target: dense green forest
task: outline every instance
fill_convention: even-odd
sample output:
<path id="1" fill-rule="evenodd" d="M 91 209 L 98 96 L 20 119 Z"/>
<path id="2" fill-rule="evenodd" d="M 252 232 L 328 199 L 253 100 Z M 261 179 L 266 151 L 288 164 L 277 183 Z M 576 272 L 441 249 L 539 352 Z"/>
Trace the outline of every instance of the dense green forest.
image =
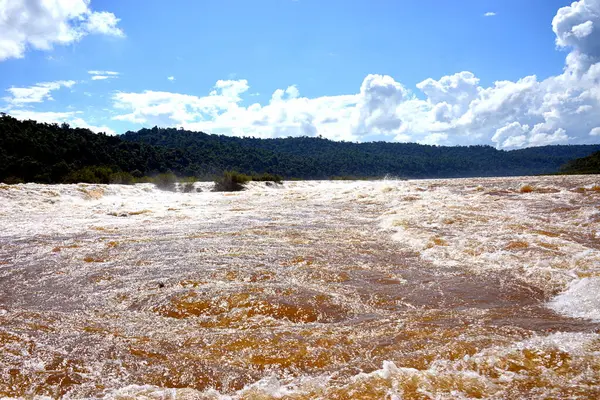
<path id="1" fill-rule="evenodd" d="M 193 132 L 172 128 L 151 128 L 116 136 L 93 133 L 87 129 L 73 128 L 65 124 L 45 124 L 32 121 L 21 121 L 4 114 L 0 118 L 0 182 L 127 182 L 131 176 L 137 178 L 169 172 L 182 176 L 210 179 L 228 169 L 250 174 L 275 173 L 287 178 L 316 179 L 339 177 L 361 178 L 391 176 L 411 178 L 527 175 L 557 172 L 568 161 L 587 156 L 600 149 L 600 145 L 549 146 L 510 151 L 501 151 L 489 146 L 447 147 L 402 143 L 375 142 L 369 143 L 338 142 L 312 137 L 269 139 L 243 138 Z"/>
<path id="2" fill-rule="evenodd" d="M 387 175 L 412 178 L 527 175 L 557 172 L 562 165 L 575 158 L 586 156 L 600 149 L 600 145 L 558 146 L 548 146 L 509 151 L 501 151 L 489 146 L 465 146 L 449 147 L 402 143 L 375 142 L 367 143 L 338 142 L 312 137 L 265 139 L 231 137 L 172 129 L 155 128 L 126 133 L 122 138 L 129 142 L 149 144 L 174 149 L 187 149 L 197 161 L 209 160 L 208 165 L 218 165 L 218 169 L 236 169 L 244 171 L 273 172 L 285 176 L 311 179 L 338 176 L 363 177 L 379 177 Z"/>
<path id="3" fill-rule="evenodd" d="M 592 154 L 586 157 L 576 159 L 569 162 L 561 169 L 561 173 L 568 174 L 600 174 L 600 151 Z"/>

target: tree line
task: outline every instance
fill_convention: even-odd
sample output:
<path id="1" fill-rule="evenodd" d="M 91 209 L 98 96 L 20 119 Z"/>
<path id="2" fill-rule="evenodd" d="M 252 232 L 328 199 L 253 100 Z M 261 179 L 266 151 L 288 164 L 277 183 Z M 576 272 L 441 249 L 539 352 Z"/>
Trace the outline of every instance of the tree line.
<path id="1" fill-rule="evenodd" d="M 569 162 L 561 168 L 561 173 L 566 174 L 600 174 L 600 150 L 586 157 L 576 159 Z"/>
<path id="2" fill-rule="evenodd" d="M 316 137 L 303 137 L 268 139 L 215 135 L 172 128 L 153 128 L 112 136 L 62 124 L 52 124 L 18 120 L 4 113 L 0 118 L 0 182 L 69 183 L 73 182 L 128 183 L 139 181 L 164 173 L 173 173 L 180 177 L 193 177 L 199 180 L 211 180 L 224 171 L 235 171 L 249 175 L 276 174 L 288 179 L 375 178 L 388 175 L 403 178 L 468 177 L 477 176 L 506 176 L 556 173 L 565 163 L 600 150 L 600 145 L 547 146 L 511 151 L 498 150 L 490 146 L 463 146 L 449 147 L 402 143 L 375 142 L 365 143 L 338 142 Z"/>

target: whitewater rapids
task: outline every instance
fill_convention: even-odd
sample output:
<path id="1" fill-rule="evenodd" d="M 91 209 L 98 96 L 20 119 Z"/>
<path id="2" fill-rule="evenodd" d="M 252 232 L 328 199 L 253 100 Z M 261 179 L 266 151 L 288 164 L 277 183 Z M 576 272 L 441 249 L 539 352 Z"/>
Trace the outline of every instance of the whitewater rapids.
<path id="1" fill-rule="evenodd" d="M 423 399 L 600 398 L 600 178 L 592 176 L 416 180 L 286 182 L 282 185 L 251 183 L 245 192 L 211 193 L 209 183 L 197 183 L 193 193 L 166 192 L 149 185 L 0 185 L 0 398 L 213 399 Z"/>

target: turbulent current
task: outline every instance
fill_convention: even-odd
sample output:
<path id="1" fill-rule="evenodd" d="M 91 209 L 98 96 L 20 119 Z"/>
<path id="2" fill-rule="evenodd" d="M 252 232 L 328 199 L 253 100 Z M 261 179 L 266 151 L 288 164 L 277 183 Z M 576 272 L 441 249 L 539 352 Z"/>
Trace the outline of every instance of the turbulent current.
<path id="1" fill-rule="evenodd" d="M 0 185 L 0 398 L 198 399 L 515 399 L 600 398 L 600 180 L 593 176 L 365 182 L 287 182 L 280 186 L 254 183 L 241 193 L 213 193 L 208 184 L 195 184 L 200 193 L 161 192 L 151 185 Z"/>

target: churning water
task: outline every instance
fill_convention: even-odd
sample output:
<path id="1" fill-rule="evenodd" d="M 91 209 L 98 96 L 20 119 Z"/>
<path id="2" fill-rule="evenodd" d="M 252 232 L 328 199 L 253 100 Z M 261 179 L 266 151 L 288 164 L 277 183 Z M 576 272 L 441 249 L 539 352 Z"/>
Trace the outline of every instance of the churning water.
<path id="1" fill-rule="evenodd" d="M 356 182 L 287 182 L 279 187 L 253 183 L 244 193 L 209 193 L 209 185 L 197 184 L 203 193 L 162 192 L 149 185 L 121 186 L 83 185 L 0 185 L 0 396 L 129 399 L 339 399 L 600 398 L 600 188 L 596 177 L 558 177 Z"/>

